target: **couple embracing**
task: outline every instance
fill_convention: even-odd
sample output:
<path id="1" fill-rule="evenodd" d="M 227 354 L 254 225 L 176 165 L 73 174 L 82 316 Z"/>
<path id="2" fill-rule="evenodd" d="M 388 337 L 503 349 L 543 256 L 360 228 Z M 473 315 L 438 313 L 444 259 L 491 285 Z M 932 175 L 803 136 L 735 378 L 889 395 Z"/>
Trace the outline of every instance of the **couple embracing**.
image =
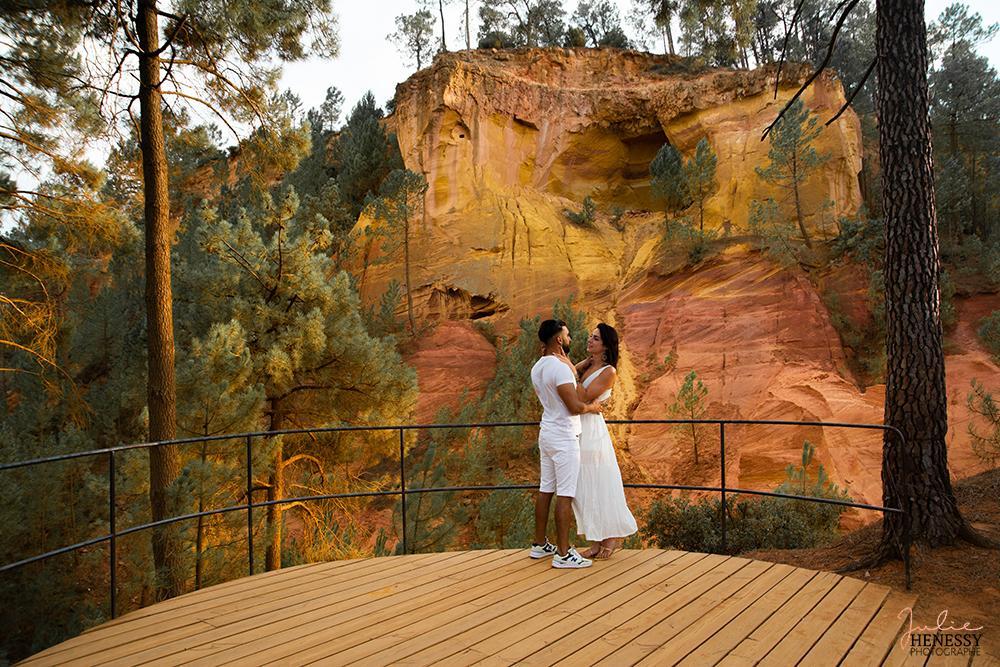
<path id="1" fill-rule="evenodd" d="M 607 559 L 620 547 L 624 537 L 637 532 L 637 524 L 626 503 L 621 476 L 613 446 L 602 412 L 601 404 L 608 399 L 617 376 L 619 338 L 614 328 L 604 323 L 598 324 L 587 340 L 587 357 L 575 365 L 567 355 L 571 341 L 569 330 L 562 320 L 545 320 L 540 326 L 538 336 L 544 346 L 543 355 L 531 369 L 532 384 L 543 408 L 539 434 L 540 484 L 535 509 L 535 534 L 530 556 L 537 559 L 552 556 L 552 567 L 572 569 L 590 567 L 594 558 Z M 569 546 L 570 512 L 575 515 L 578 532 L 591 542 L 588 550 L 581 554 Z M 555 516 L 557 543 L 551 545 L 545 533 L 553 494 L 556 498 Z"/>

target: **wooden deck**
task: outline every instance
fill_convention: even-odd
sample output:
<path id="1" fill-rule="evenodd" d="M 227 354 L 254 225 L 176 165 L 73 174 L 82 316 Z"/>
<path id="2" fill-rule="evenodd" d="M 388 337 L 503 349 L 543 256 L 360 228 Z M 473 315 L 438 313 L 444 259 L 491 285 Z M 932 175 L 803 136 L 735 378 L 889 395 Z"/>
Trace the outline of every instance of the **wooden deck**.
<path id="1" fill-rule="evenodd" d="M 587 570 L 554 570 L 547 559 L 532 561 L 524 549 L 442 553 L 311 564 L 224 583 L 130 613 L 29 658 L 24 664 L 94 665 L 351 664 L 423 664 L 634 665 L 831 665 L 918 664 L 898 642 L 904 623 L 897 614 L 916 599 L 881 586 L 829 573 L 734 557 L 661 550 L 623 551 Z"/>

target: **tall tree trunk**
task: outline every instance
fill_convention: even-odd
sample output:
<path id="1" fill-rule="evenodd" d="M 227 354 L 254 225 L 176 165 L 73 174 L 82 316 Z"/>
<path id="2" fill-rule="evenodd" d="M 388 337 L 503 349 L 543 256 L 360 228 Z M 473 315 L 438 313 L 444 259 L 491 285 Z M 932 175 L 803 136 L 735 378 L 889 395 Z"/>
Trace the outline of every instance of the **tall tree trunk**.
<path id="1" fill-rule="evenodd" d="M 155 0 L 140 0 L 136 28 L 142 53 L 139 59 L 140 91 L 140 134 L 143 176 L 146 274 L 145 297 L 147 328 L 147 360 L 148 364 L 147 395 L 150 440 L 155 441 L 174 439 L 176 426 L 176 407 L 170 254 L 172 232 L 169 213 L 168 177 L 163 130 L 160 85 L 160 61 L 156 52 L 159 48 L 158 19 Z M 174 526 L 163 526 L 152 530 L 153 557 L 157 575 L 157 597 L 172 597 L 182 592 L 181 545 Z M 151 519 L 156 522 L 173 514 L 167 495 L 168 489 L 178 477 L 180 470 L 179 455 L 175 447 L 162 446 L 149 449 Z"/>
<path id="2" fill-rule="evenodd" d="M 266 571 L 281 569 L 282 523 L 282 506 L 273 503 L 266 508 L 266 524 L 268 528 L 268 539 L 265 552 L 265 567 Z M 267 501 L 275 501 L 283 497 L 284 493 L 283 488 L 283 445 L 280 436 L 274 454 L 274 467 L 269 476 L 267 492 Z M 279 412 L 280 406 L 278 401 L 272 400 L 269 430 L 276 431 L 282 428 L 282 417 Z"/>
<path id="3" fill-rule="evenodd" d="M 416 334 L 412 294 L 412 286 L 410 274 L 409 231 L 409 216 L 407 212 L 404 219 L 404 262 L 407 302 L 408 317 L 411 331 L 411 336 L 415 336 Z"/>
<path id="4" fill-rule="evenodd" d="M 884 522 L 883 547 L 896 556 L 906 521 L 913 537 L 934 546 L 952 544 L 966 527 L 956 505 L 948 471 L 946 442 L 947 410 L 938 285 L 939 264 L 931 138 L 928 114 L 927 58 L 923 0 L 877 0 L 877 104 L 886 238 L 885 287 L 887 372 L 884 423 L 900 429 L 906 440 L 904 447 L 888 432 L 884 435 L 882 473 L 884 505 L 903 508 L 906 515 L 887 514 Z"/>
<path id="5" fill-rule="evenodd" d="M 665 26 L 666 35 L 668 40 L 669 52 L 670 55 L 675 55 L 675 50 L 670 21 L 668 21 Z"/>
<path id="6" fill-rule="evenodd" d="M 465 30 L 466 46 L 467 50 L 471 50 L 470 22 L 470 13 L 469 0 L 465 0 Z"/>
<path id="7" fill-rule="evenodd" d="M 444 0 L 439 0 L 439 8 L 441 23 L 441 51 L 447 51 L 445 36 L 445 20 L 443 8 L 443 4 Z"/>
<path id="8" fill-rule="evenodd" d="M 794 200 L 796 212 L 796 217 L 800 231 L 803 237 L 805 244 L 808 248 L 812 248 L 812 242 L 804 223 L 804 218 L 801 205 L 801 201 L 798 183 L 793 179 L 793 186 Z"/>

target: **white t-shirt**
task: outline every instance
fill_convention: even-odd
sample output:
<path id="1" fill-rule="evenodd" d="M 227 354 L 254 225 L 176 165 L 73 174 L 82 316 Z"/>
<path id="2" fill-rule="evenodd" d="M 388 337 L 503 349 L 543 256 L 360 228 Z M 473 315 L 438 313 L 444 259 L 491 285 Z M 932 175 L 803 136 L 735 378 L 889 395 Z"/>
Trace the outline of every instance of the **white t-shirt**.
<path id="1" fill-rule="evenodd" d="M 575 374 L 566 363 L 551 355 L 547 355 L 540 358 L 532 367 L 531 378 L 534 389 L 543 407 L 540 429 L 540 436 L 550 439 L 573 439 L 581 433 L 581 423 L 579 415 L 571 414 L 557 390 L 559 385 L 570 384 L 575 388 L 576 382 Z"/>

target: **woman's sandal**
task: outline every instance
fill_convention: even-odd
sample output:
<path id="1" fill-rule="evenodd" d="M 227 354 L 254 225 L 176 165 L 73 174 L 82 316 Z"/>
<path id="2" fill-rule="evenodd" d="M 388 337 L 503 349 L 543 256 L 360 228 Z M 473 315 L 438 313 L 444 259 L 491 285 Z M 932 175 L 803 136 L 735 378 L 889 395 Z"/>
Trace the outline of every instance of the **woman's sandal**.
<path id="1" fill-rule="evenodd" d="M 594 558 L 598 560 L 607 560 L 611 558 L 616 551 L 620 549 L 620 545 L 614 543 L 610 546 L 606 546 L 602 545 L 597 553 Z"/>

